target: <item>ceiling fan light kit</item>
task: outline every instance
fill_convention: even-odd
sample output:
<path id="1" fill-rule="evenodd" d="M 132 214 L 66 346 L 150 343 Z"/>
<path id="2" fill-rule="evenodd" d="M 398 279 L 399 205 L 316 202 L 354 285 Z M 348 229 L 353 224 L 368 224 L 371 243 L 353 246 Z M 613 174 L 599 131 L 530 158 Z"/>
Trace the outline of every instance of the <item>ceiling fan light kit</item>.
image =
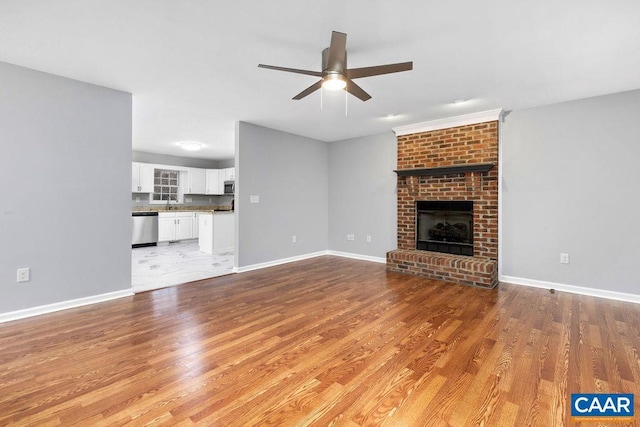
<path id="1" fill-rule="evenodd" d="M 345 88 L 347 84 L 345 80 L 341 74 L 337 73 L 329 73 L 322 79 L 322 85 L 323 89 L 332 91 L 341 90 Z"/>
<path id="2" fill-rule="evenodd" d="M 329 48 L 324 49 L 322 53 L 322 72 L 307 70 L 297 69 L 261 64 L 257 66 L 263 68 L 308 75 L 322 78 L 292 98 L 298 101 L 321 88 L 329 90 L 344 90 L 363 101 L 369 100 L 371 96 L 356 84 L 353 79 L 412 70 L 413 62 L 407 62 L 351 69 L 347 69 L 346 34 L 341 32 L 333 31 Z"/>

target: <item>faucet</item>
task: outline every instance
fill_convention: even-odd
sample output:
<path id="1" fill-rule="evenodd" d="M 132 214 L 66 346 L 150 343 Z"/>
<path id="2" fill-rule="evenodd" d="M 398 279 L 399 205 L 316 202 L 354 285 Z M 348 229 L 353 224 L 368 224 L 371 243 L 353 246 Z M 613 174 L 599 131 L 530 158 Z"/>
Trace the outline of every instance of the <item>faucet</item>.
<path id="1" fill-rule="evenodd" d="M 166 210 L 170 210 L 172 209 L 170 203 L 171 197 L 169 196 L 168 195 L 167 200 Z"/>

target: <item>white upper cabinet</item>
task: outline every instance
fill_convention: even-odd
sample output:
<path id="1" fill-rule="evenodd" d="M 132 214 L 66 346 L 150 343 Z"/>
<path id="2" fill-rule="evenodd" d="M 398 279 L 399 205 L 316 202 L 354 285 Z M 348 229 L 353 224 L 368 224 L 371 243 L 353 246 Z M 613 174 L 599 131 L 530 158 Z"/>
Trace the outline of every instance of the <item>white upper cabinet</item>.
<path id="1" fill-rule="evenodd" d="M 186 194 L 206 194 L 206 170 L 198 168 L 189 168 L 187 171 L 187 185 L 185 189 Z"/>
<path id="2" fill-rule="evenodd" d="M 234 181 L 235 179 L 235 169 L 236 168 L 233 167 L 229 168 L 223 169 L 225 177 L 224 177 L 223 181 Z"/>
<path id="3" fill-rule="evenodd" d="M 162 198 L 161 194 L 164 190 L 161 185 L 163 181 L 162 178 L 159 183 L 154 184 L 154 177 L 158 174 L 155 172 L 174 172 L 179 175 L 179 184 L 180 194 L 224 195 L 224 181 L 235 181 L 235 168 L 215 169 L 207 169 L 186 167 L 166 166 L 136 162 L 132 162 L 132 192 L 137 193 L 153 193 L 154 197 L 152 203 L 158 200 L 162 202 L 167 198 Z M 181 196 L 176 199 L 172 197 L 172 200 L 180 200 Z"/>
<path id="4" fill-rule="evenodd" d="M 153 165 L 148 164 L 144 163 L 132 162 L 132 192 L 153 193 L 154 171 Z"/>
<path id="5" fill-rule="evenodd" d="M 211 195 L 220 195 L 224 194 L 224 180 L 222 179 L 223 175 L 220 170 L 216 169 L 206 169 L 206 194 Z"/>

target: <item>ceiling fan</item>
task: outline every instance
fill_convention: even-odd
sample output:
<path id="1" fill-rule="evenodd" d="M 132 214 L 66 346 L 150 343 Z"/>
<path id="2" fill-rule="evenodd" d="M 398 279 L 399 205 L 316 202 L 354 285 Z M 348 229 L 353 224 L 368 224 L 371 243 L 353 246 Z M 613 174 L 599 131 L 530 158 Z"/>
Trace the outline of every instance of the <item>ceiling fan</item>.
<path id="1" fill-rule="evenodd" d="M 329 90 L 345 90 L 365 102 L 372 97 L 353 81 L 354 79 L 412 70 L 413 62 L 407 62 L 359 68 L 347 69 L 346 33 L 332 31 L 330 46 L 322 51 L 322 71 L 314 71 L 259 64 L 257 67 L 320 77 L 321 79 L 292 98 L 295 100 L 299 100 L 321 88 Z"/>

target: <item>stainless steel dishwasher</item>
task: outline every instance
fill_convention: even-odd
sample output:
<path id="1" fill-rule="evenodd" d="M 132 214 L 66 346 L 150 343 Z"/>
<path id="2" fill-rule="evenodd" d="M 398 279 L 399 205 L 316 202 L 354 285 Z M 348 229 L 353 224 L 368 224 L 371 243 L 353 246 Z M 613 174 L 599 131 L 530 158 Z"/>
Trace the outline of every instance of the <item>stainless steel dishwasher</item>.
<path id="1" fill-rule="evenodd" d="M 147 246 L 156 246 L 158 239 L 158 212 L 132 212 L 132 219 L 133 223 L 132 232 L 132 248 Z"/>

